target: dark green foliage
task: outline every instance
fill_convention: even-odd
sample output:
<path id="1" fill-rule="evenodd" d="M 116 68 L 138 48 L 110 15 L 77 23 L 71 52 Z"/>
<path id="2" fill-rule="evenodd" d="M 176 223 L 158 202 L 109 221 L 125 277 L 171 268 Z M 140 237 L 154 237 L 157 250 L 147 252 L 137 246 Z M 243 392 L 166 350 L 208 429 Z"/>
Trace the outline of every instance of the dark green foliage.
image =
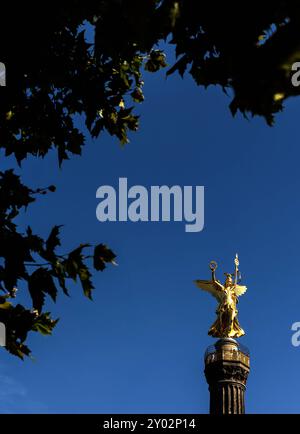
<path id="1" fill-rule="evenodd" d="M 3 265 L 0 266 L 0 289 L 4 295 L 0 297 L 0 321 L 6 325 L 7 341 L 6 349 L 13 354 L 23 358 L 24 355 L 29 355 L 30 351 L 25 342 L 29 331 L 36 331 L 46 335 L 51 333 L 58 320 L 52 320 L 50 312 L 42 312 L 47 296 L 56 302 L 59 287 L 68 296 L 67 281 L 79 279 L 85 296 L 91 298 L 93 287 L 91 276 L 87 263 L 89 259 L 93 259 L 96 270 L 103 270 L 107 263 L 113 263 L 115 256 L 103 243 L 95 247 L 96 256 L 84 255 L 84 251 L 91 247 L 87 244 L 82 244 L 68 254 L 60 255 L 56 251 L 60 244 L 60 226 L 54 226 L 46 240 L 34 234 L 29 226 L 25 233 L 19 232 L 14 220 L 20 211 L 34 201 L 37 194 L 43 194 L 49 191 L 53 191 L 53 185 L 45 189 L 32 190 L 22 184 L 19 177 L 10 170 L 5 172 L 0 172 L 0 256 Z M 29 310 L 19 304 L 14 306 L 14 298 L 16 298 L 17 286 L 22 290 L 27 288 L 32 300 L 32 309 Z"/>
<path id="2" fill-rule="evenodd" d="M 106 267 L 106 263 L 114 263 L 116 256 L 108 247 L 102 244 L 100 244 L 94 248 L 94 253 L 93 260 L 94 268 L 99 271 L 99 270 L 103 271 Z"/>
<path id="3" fill-rule="evenodd" d="M 59 3 L 35 2 L 6 2 L 0 16 L 0 36 L 1 40 L 0 61 L 7 65 L 7 87 L 0 88 L 0 146 L 6 156 L 13 155 L 19 164 L 28 156 L 44 157 L 52 148 L 56 150 L 59 164 L 72 155 L 80 155 L 85 142 L 85 136 L 74 124 L 75 116 L 82 116 L 88 132 L 96 139 L 104 129 L 123 144 L 128 143 L 128 133 L 137 130 L 139 119 L 134 106 L 143 101 L 144 70 L 154 73 L 168 65 L 161 43 L 173 46 L 178 60 L 170 66 L 167 75 L 177 72 L 182 76 L 190 74 L 198 86 L 218 85 L 231 96 L 230 109 L 234 116 L 239 110 L 243 115 L 262 115 L 271 126 L 275 114 L 282 110 L 284 99 L 300 93 L 300 88 L 291 86 L 291 65 L 300 59 L 300 5 L 293 0 L 265 2 L 255 0 L 251 2 L 202 2 L 194 0 L 65 0 Z M 94 255 L 84 254 L 91 246 L 83 244 L 68 254 L 60 255 L 57 251 L 60 247 L 59 226 L 54 227 L 46 240 L 34 234 L 30 226 L 25 233 L 18 229 L 13 219 L 40 195 L 55 191 L 55 187 L 32 189 L 26 187 L 12 171 L 0 172 L 0 260 L 0 288 L 4 295 L 0 299 L 0 318 L 8 327 L 7 348 L 10 352 L 21 357 L 30 353 L 25 341 L 29 330 L 50 334 L 56 323 L 48 312 L 43 313 L 44 303 L 48 297 L 56 300 L 60 288 L 67 296 L 69 278 L 79 282 L 86 297 L 92 298 L 93 283 L 87 262 L 90 258 L 95 269 L 103 271 L 107 263 L 114 263 L 115 256 L 111 250 L 102 244 L 94 247 Z M 18 285 L 28 288 L 33 303 L 33 311 L 13 303 Z M 89 27 L 89 36 L 87 41 L 84 26 Z"/>
<path id="4" fill-rule="evenodd" d="M 80 154 L 85 140 L 83 133 L 74 126 L 74 114 L 84 115 L 86 125 L 92 136 L 97 137 L 105 129 L 125 144 L 128 140 L 128 131 L 135 131 L 138 127 L 138 118 L 129 102 L 137 103 L 144 101 L 142 70 L 154 72 L 166 66 L 165 54 L 158 48 L 161 41 L 167 41 L 175 47 L 178 60 L 169 70 L 168 75 L 177 71 L 182 75 L 186 72 L 190 73 L 198 85 L 207 86 L 213 84 L 232 89 L 234 95 L 229 107 L 234 115 L 238 110 L 245 114 L 260 115 L 265 117 L 268 123 L 272 123 L 274 114 L 282 109 L 283 99 L 300 92 L 290 84 L 291 64 L 300 57 L 300 40 L 299 35 L 300 7 L 294 1 L 276 1 L 264 3 L 256 0 L 248 4 L 232 2 L 213 3 L 194 0 L 108 0 L 86 1 L 72 0 L 49 7 L 26 2 L 23 6 L 18 3 L 18 18 L 15 13 L 16 5 L 9 6 L 2 15 L 3 25 L 0 29 L 0 34 L 6 42 L 0 51 L 1 60 L 7 64 L 7 76 L 8 86 L 3 93 L 0 104 L 0 122 L 1 128 L 0 147 L 5 148 L 6 155 L 14 154 L 19 163 L 29 154 L 42 157 L 52 148 L 56 148 L 60 164 L 72 154 Z M 6 39 L 13 21 L 21 38 Z M 89 24 L 90 33 L 88 42 L 81 23 Z"/>

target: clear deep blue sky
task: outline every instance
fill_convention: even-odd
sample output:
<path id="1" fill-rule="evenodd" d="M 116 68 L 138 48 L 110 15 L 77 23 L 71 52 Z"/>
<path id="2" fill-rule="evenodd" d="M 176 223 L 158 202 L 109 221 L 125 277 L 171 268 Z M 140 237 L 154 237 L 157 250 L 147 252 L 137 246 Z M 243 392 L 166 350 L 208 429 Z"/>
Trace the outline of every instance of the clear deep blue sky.
<path id="1" fill-rule="evenodd" d="M 45 237 L 54 224 L 63 224 L 63 251 L 71 250 L 81 242 L 105 242 L 117 253 L 119 266 L 94 275 L 95 286 L 94 303 L 84 298 L 79 287 L 73 286 L 71 299 L 61 295 L 56 306 L 49 301 L 49 308 L 60 321 L 53 335 L 47 338 L 33 333 L 29 341 L 35 360 L 20 361 L 1 350 L 0 375 L 0 412 L 39 412 L 208 413 L 209 396 L 203 372 L 203 355 L 206 347 L 215 341 L 206 334 L 215 317 L 215 299 L 193 286 L 193 279 L 210 277 L 208 263 L 213 259 L 219 262 L 219 276 L 233 270 L 232 263 L 235 253 L 239 252 L 243 281 L 249 290 L 239 301 L 239 319 L 247 335 L 240 340 L 251 350 L 251 366 L 246 399 L 247 413 L 299 412 L 300 379 L 299 374 L 300 348 L 291 346 L 292 322 L 300 321 L 300 294 L 298 281 L 300 232 L 299 171 L 300 150 L 299 141 L 300 99 L 289 100 L 283 114 L 278 115 L 274 128 L 268 127 L 262 119 L 245 120 L 241 115 L 233 119 L 228 109 L 230 99 L 217 88 L 199 89 L 188 76 L 184 80 L 176 76 L 167 79 L 161 74 L 146 76 L 146 100 L 138 109 L 142 119 L 139 132 L 131 135 L 131 142 L 123 150 L 116 141 L 105 134 L 95 141 L 88 140 L 82 157 L 71 158 L 59 171 L 54 151 L 44 160 L 30 159 L 23 164 L 23 181 L 34 188 L 56 183 L 57 192 L 42 198 L 30 207 L 20 221 L 21 226 L 29 225 Z M 205 229 L 198 233 L 185 233 L 183 223 L 99 223 L 96 219 L 96 189 L 103 184 L 117 186 L 119 177 L 127 177 L 130 185 L 205 185 Z M 11 161 L 2 158 L 2 169 L 11 166 Z"/>

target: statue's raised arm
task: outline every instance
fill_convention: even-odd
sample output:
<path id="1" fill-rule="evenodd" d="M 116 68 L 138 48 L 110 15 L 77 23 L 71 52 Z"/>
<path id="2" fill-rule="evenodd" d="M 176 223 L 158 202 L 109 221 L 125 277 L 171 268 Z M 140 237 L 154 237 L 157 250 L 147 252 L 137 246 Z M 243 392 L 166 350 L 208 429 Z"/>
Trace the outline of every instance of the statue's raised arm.
<path id="1" fill-rule="evenodd" d="M 220 302 L 222 297 L 221 293 L 224 289 L 224 286 L 216 278 L 215 271 L 216 273 L 217 264 L 215 261 L 211 261 L 209 265 L 210 268 L 212 272 L 212 280 L 196 280 L 194 281 L 197 286 L 205 291 L 209 292 L 210 293 Z"/>

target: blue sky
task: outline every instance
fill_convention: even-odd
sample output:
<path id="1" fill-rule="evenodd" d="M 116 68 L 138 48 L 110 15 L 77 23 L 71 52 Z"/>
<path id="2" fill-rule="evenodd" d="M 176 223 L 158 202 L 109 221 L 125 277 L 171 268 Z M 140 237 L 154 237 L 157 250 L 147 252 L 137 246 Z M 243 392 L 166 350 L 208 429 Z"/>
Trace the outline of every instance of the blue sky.
<path id="1" fill-rule="evenodd" d="M 298 281 L 300 229 L 299 172 L 300 151 L 298 141 L 300 108 L 299 99 L 289 101 L 283 114 L 278 115 L 275 127 L 269 128 L 262 119 L 245 120 L 241 115 L 233 119 L 228 109 L 230 99 L 218 88 L 199 89 L 188 76 L 183 80 L 175 75 L 165 80 L 164 72 L 156 75 L 147 75 L 145 87 L 146 101 L 137 109 L 141 116 L 141 125 L 138 133 L 131 135 L 131 143 L 121 148 L 116 140 L 104 134 L 97 140 L 88 140 L 82 158 L 74 157 L 59 170 L 54 152 L 43 160 L 28 159 L 22 168 L 23 181 L 34 188 L 54 183 L 58 188 L 56 193 L 43 197 L 30 207 L 20 221 L 21 226 L 31 225 L 35 231 L 46 236 L 53 225 L 63 224 L 63 252 L 70 250 L 82 242 L 106 242 L 117 254 L 118 266 L 94 275 L 95 290 L 93 303 L 84 298 L 79 287 L 73 284 L 71 299 L 61 295 L 56 305 L 49 301 L 48 307 L 60 321 L 53 335 L 47 338 L 33 333 L 29 341 L 35 360 L 20 361 L 1 350 L 0 375 L 0 412 L 93 413 L 208 413 L 209 396 L 203 372 L 203 355 L 207 346 L 215 341 L 206 334 L 215 317 L 215 300 L 194 286 L 193 279 L 210 277 L 208 262 L 213 259 L 219 263 L 219 276 L 232 271 L 234 254 L 239 251 L 243 281 L 249 289 L 239 302 L 239 320 L 247 335 L 240 340 L 251 351 L 251 367 L 246 398 L 247 413 L 295 413 L 300 411 L 299 397 L 300 385 L 299 371 L 300 349 L 291 345 L 291 325 L 300 319 L 300 294 Z M 201 233 L 185 233 L 183 223 L 174 222 L 142 223 L 122 222 L 100 223 L 96 218 L 96 189 L 105 184 L 117 187 L 119 177 L 128 177 L 128 185 L 205 185 L 205 227 Z M 11 167 L 12 161 L 2 158 L 2 168 Z"/>

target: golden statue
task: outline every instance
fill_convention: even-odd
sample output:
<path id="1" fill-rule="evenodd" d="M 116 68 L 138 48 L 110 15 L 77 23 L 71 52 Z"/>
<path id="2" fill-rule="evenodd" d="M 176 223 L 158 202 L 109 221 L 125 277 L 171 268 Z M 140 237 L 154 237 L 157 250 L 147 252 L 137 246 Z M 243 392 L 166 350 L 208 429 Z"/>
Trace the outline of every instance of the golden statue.
<path id="1" fill-rule="evenodd" d="M 217 264 L 215 261 L 211 261 L 209 265 L 212 272 L 212 280 L 196 280 L 195 282 L 198 287 L 209 292 L 218 300 L 219 304 L 216 312 L 217 316 L 216 320 L 209 330 L 208 334 L 217 338 L 236 338 L 244 335 L 245 334 L 244 330 L 240 327 L 237 317 L 238 311 L 236 307 L 238 301 L 238 297 L 246 293 L 247 287 L 238 284 L 241 279 L 239 269 L 239 261 L 237 253 L 234 260 L 235 266 L 235 271 L 234 282 L 232 274 L 224 273 L 227 277 L 223 286 L 220 281 L 216 279 L 215 272 L 216 272 Z"/>

